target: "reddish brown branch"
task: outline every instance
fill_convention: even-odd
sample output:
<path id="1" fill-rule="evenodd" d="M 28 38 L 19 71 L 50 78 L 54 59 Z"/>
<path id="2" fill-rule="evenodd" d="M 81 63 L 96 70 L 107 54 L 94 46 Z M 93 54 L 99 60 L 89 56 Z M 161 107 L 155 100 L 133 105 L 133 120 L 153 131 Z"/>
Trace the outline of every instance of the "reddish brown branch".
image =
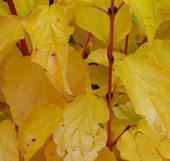
<path id="1" fill-rule="evenodd" d="M 109 15 L 107 10 L 104 9 L 98 6 L 94 5 L 93 6 L 93 7 L 107 14 L 108 15 Z"/>
<path id="2" fill-rule="evenodd" d="M 124 133 L 128 130 L 129 130 L 130 126 L 128 126 L 122 131 L 124 132 L 120 132 L 122 133 L 113 141 L 112 146 L 112 147 L 117 144 L 117 142 Z"/>
<path id="3" fill-rule="evenodd" d="M 89 33 L 88 37 L 83 50 L 82 53 L 82 57 L 84 60 L 88 46 L 89 43 L 92 37 L 92 35 L 93 34 Z"/>
<path id="4" fill-rule="evenodd" d="M 117 12 L 122 8 L 125 3 L 126 2 L 122 2 L 119 6 L 118 5 Z"/>
<path id="5" fill-rule="evenodd" d="M 26 40 L 25 39 L 21 39 L 20 42 L 22 47 L 23 55 L 23 56 L 27 56 L 30 55 L 26 42 Z"/>
<path id="6" fill-rule="evenodd" d="M 7 0 L 7 1 L 11 14 L 16 15 L 17 15 L 17 12 L 13 2 L 13 0 Z"/>
<path id="7" fill-rule="evenodd" d="M 124 54 L 127 55 L 128 49 L 128 45 L 129 37 L 129 33 L 126 37 L 125 45 L 125 49 Z"/>
<path id="8" fill-rule="evenodd" d="M 23 40 L 20 40 L 20 44 L 19 42 L 16 44 L 18 48 L 21 52 L 23 55 L 23 56 L 27 56 L 30 55 L 27 45 L 25 39 L 21 39 Z M 13 15 L 17 15 L 17 12 L 15 6 L 13 2 L 13 0 L 7 0 L 8 5 L 11 13 Z"/>
<path id="9" fill-rule="evenodd" d="M 19 42 L 17 42 L 16 44 L 17 48 L 21 51 L 22 54 L 22 48 Z"/>
<path id="10" fill-rule="evenodd" d="M 112 149 L 112 133 L 111 128 L 112 110 L 111 106 L 112 94 L 112 72 L 114 60 L 113 53 L 114 34 L 114 22 L 115 18 L 114 7 L 115 7 L 114 0 L 111 0 L 111 8 L 109 9 L 110 23 L 110 40 L 108 50 L 108 57 L 109 65 L 108 78 L 109 76 L 108 81 L 108 98 L 107 105 L 109 110 L 110 116 L 107 126 L 107 131 L 108 137 L 107 146 L 111 151 Z"/>

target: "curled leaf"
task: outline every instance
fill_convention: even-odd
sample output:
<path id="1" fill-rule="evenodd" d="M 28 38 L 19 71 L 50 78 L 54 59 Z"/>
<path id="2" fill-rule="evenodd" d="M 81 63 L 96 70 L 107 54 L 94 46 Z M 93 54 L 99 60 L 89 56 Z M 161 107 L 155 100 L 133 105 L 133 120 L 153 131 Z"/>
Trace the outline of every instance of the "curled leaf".
<path id="1" fill-rule="evenodd" d="M 63 117 L 64 117 L 64 121 L 58 128 L 54 134 L 54 140 L 57 145 L 57 152 L 59 156 L 63 156 L 66 155 L 64 160 L 67 161 L 77 161 L 81 160 L 92 161 L 97 157 L 97 152 L 101 150 L 106 144 L 107 138 L 107 134 L 105 130 L 101 125 L 107 121 L 109 117 L 109 113 L 105 102 L 101 99 L 95 96 L 91 95 L 84 95 L 76 97 L 74 101 L 66 106 Z"/>
<path id="2" fill-rule="evenodd" d="M 121 104 L 113 108 L 114 113 L 117 118 L 131 122 L 138 122 L 141 118 L 141 116 L 137 115 L 135 111 L 134 106 L 132 103 L 133 102 L 128 102 L 124 104 Z"/>

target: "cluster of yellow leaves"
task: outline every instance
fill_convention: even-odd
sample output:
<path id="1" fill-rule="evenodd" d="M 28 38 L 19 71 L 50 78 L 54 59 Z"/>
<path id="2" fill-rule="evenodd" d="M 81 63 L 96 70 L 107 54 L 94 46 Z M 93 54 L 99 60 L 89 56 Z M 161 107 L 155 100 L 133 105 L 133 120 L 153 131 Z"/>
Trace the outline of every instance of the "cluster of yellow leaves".
<path id="1" fill-rule="evenodd" d="M 115 0 L 114 39 L 114 62 L 112 74 L 112 87 L 113 95 L 111 116 L 107 107 L 108 65 L 107 48 L 110 42 L 110 23 L 109 14 L 110 0 L 58 0 L 49 5 L 49 0 L 12 0 L 18 15 L 11 15 L 7 1 L 0 0 L 0 161 L 124 161 L 170 161 L 170 100 L 170 10 L 170 3 L 166 0 Z M 112 115 L 112 135 L 113 147 L 111 151 L 107 147 L 107 122 Z M 89 33 L 93 35 L 86 51 L 87 59 L 82 59 L 81 54 Z M 23 47 L 20 40 L 25 39 L 29 49 L 30 55 L 22 58 Z M 126 56 L 124 52 L 128 37 L 128 50 Z"/>

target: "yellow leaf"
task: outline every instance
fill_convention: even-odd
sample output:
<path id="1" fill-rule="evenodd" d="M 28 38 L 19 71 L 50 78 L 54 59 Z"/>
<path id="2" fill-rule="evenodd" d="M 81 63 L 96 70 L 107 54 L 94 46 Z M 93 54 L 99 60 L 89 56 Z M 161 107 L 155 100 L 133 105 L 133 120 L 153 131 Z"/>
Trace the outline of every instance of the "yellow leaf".
<path id="1" fill-rule="evenodd" d="M 47 143 L 45 147 L 44 154 L 47 161 L 63 161 L 63 158 L 57 155 L 57 151 L 56 150 L 57 146 L 54 142 L 53 139 L 50 139 Z"/>
<path id="2" fill-rule="evenodd" d="M 10 14 L 9 7 L 8 9 L 8 5 L 4 0 L 0 0 L 0 16 L 6 16 Z"/>
<path id="3" fill-rule="evenodd" d="M 152 44 L 152 47 L 149 47 L 151 46 L 147 43 L 142 44 L 139 49 L 135 52 L 138 53 L 149 53 L 149 52 L 154 54 L 157 59 L 159 63 L 164 64 L 170 65 L 170 47 L 169 49 L 170 44 L 170 40 L 154 40 Z"/>
<path id="4" fill-rule="evenodd" d="M 84 2 L 91 2 L 94 0 L 58 0 L 57 2 L 64 6 L 68 8 L 72 7 L 78 3 L 81 2 L 81 3 Z"/>
<path id="5" fill-rule="evenodd" d="M 93 0 L 76 0 L 74 1 L 76 2 L 72 2 L 75 0 L 72 0 L 71 1 L 71 2 L 76 4 L 70 6 L 67 6 L 67 4 L 65 5 L 63 5 L 67 7 L 66 14 L 66 16 L 69 22 L 73 19 L 76 14 L 77 13 L 82 9 L 84 8 L 92 5 L 91 1 Z"/>
<path id="6" fill-rule="evenodd" d="M 127 90 L 129 96 L 134 105 L 136 113 L 143 116 L 156 133 L 161 137 L 159 139 L 170 138 L 170 120 L 169 116 L 170 112 L 169 108 L 170 106 L 169 98 L 170 94 L 170 68 L 165 65 L 159 65 L 153 56 L 149 54 L 134 54 L 125 58 L 118 66 L 117 73 L 120 77 Z"/>
<path id="7" fill-rule="evenodd" d="M 156 39 L 170 39 L 170 20 L 166 20 L 168 21 L 164 21 L 163 24 L 162 22 L 158 29 L 156 35 Z"/>
<path id="8" fill-rule="evenodd" d="M 90 32 L 99 39 L 103 41 L 107 44 L 108 44 L 109 40 L 109 25 L 110 21 L 109 20 L 109 16 L 106 14 L 95 8 L 91 7 L 86 7 L 88 8 L 83 9 L 79 12 L 77 13 L 75 17 L 75 21 L 77 25 L 85 30 L 86 30 Z"/>
<path id="9" fill-rule="evenodd" d="M 28 15 L 35 7 L 35 3 L 34 0 L 13 0 L 17 13 L 17 15 L 24 17 Z"/>
<path id="10" fill-rule="evenodd" d="M 4 17 L 0 17 L 0 63 L 2 60 L 8 53 L 11 49 L 16 43 L 18 40 L 23 38 L 24 36 L 24 32 L 22 22 L 18 17 L 14 16 L 8 16 Z"/>
<path id="11" fill-rule="evenodd" d="M 45 5 L 49 5 L 49 0 L 35 0 L 35 2 L 36 6 Z"/>
<path id="12" fill-rule="evenodd" d="M 30 161 L 47 161 L 44 155 L 44 146 L 42 146 L 33 156 Z M 21 160 L 20 159 L 20 161 L 21 161 Z"/>
<path id="13" fill-rule="evenodd" d="M 170 159 L 170 140 L 168 139 L 164 140 L 164 141 L 159 144 L 161 145 L 158 145 L 157 149 L 160 155 L 165 158 L 168 159 Z"/>
<path id="14" fill-rule="evenodd" d="M 90 71 L 88 67 L 88 66 L 84 60 L 82 60 L 81 54 L 77 52 L 72 48 L 70 46 L 69 51 L 68 57 L 67 72 L 67 77 L 68 83 L 73 94 L 76 95 L 85 94 L 86 90 L 86 88 L 90 88 L 91 86 Z"/>
<path id="15" fill-rule="evenodd" d="M 129 7 L 127 5 L 123 5 L 123 6 L 117 13 L 115 17 L 115 23 L 114 21 L 115 25 L 114 38 L 115 43 L 117 43 L 123 39 L 124 38 L 129 34 L 132 28 L 132 18 Z"/>
<path id="16" fill-rule="evenodd" d="M 170 4 L 168 0 L 157 0 L 157 2 L 158 8 L 163 9 L 163 10 L 168 12 L 170 9 Z"/>
<path id="17" fill-rule="evenodd" d="M 104 147 L 98 154 L 98 156 L 95 161 L 117 161 L 115 156 L 113 152 L 112 152 L 106 147 Z"/>
<path id="18" fill-rule="evenodd" d="M 88 7 L 84 9 L 83 9 L 79 12 L 76 15 L 75 20 L 77 25 L 85 30 L 89 31 L 90 32 L 100 40 L 101 40 L 106 44 L 110 43 L 109 42 L 109 38 L 110 30 L 109 26 L 110 22 L 109 17 L 106 13 L 102 12 L 99 10 L 93 7 Z M 130 31 L 132 27 L 132 18 L 129 9 L 127 5 L 124 5 L 116 15 L 115 20 L 115 33 L 114 31 L 115 37 L 115 42 L 118 42 L 124 38 Z"/>
<path id="19" fill-rule="evenodd" d="M 119 136 L 120 138 L 120 136 L 124 130 L 128 128 L 130 124 L 129 123 L 129 122 L 121 120 L 117 118 L 113 115 L 112 118 L 112 140 L 115 141 Z"/>
<path id="20" fill-rule="evenodd" d="M 18 145 L 15 129 L 15 125 L 9 120 L 4 120 L 4 121 L 0 123 L 0 161 L 19 161 L 19 156 Z"/>
<path id="21" fill-rule="evenodd" d="M 117 106 L 116 105 L 113 109 L 114 113 L 117 118 L 131 122 L 135 122 L 134 123 L 139 121 L 141 118 L 140 116 L 135 113 L 134 104 L 133 106 L 132 102 L 126 102 L 125 104 L 121 104 Z"/>
<path id="22" fill-rule="evenodd" d="M 99 49 L 90 53 L 87 59 L 87 62 L 90 63 L 95 63 L 109 67 L 107 66 L 109 66 L 108 61 L 107 53 L 107 49 L 102 48 L 100 49 Z M 125 56 L 125 55 L 119 52 L 114 52 L 113 54 L 115 62 L 116 60 L 120 60 L 126 57 Z"/>
<path id="23" fill-rule="evenodd" d="M 157 143 L 158 145 L 158 141 L 154 136 L 154 135 L 147 125 L 147 124 L 143 119 L 137 126 L 137 127 L 130 128 L 130 130 L 126 131 L 120 139 L 117 145 L 118 150 L 120 151 L 121 155 L 124 160 L 133 161 L 162 161 L 162 159 L 160 155 L 158 153 L 156 149 Z M 152 135 L 148 135 L 148 133 L 150 134 Z"/>
<path id="24" fill-rule="evenodd" d="M 157 13 L 158 11 L 157 16 L 158 14 L 157 18 L 158 24 L 159 25 L 157 30 L 161 29 L 160 28 L 160 25 L 164 22 L 168 20 L 170 20 L 170 12 L 167 12 L 161 9 L 158 9 Z"/>
<path id="25" fill-rule="evenodd" d="M 40 105 L 35 108 L 34 109 L 30 114 L 29 116 L 23 125 L 20 127 L 19 132 L 19 145 L 21 152 L 21 153 L 24 157 L 25 161 L 29 161 L 30 159 L 37 150 L 44 144 L 47 139 L 53 132 L 57 127 L 58 125 L 62 120 L 62 111 L 58 106 L 54 105 L 43 104 L 45 105 Z"/>
<path id="26" fill-rule="evenodd" d="M 31 111 L 36 105 L 44 103 L 49 103 L 56 104 L 60 106 L 62 106 L 64 103 L 63 97 L 57 91 L 52 85 L 42 67 L 41 67 L 37 64 L 33 63 L 26 58 L 12 58 L 7 64 L 5 69 L 4 76 L 5 81 L 4 79 L 3 91 L 5 95 L 7 103 L 9 104 L 12 115 L 14 120 L 16 124 L 20 125 L 23 124 L 26 119 Z"/>
<path id="27" fill-rule="evenodd" d="M 1 74 L 0 81 L 0 102 L 6 102 L 4 93 L 2 91 L 3 86 L 4 82 L 3 73 L 4 75 L 5 67 L 6 65 L 9 60 L 13 57 L 22 57 L 22 56 L 19 50 L 15 45 L 11 50 L 4 58 L 1 62 L 0 65 L 0 76 Z"/>
<path id="28" fill-rule="evenodd" d="M 102 65 L 90 65 L 91 73 L 92 84 L 95 85 L 96 85 L 100 87 L 107 86 L 108 82 L 108 68 Z"/>
<path id="29" fill-rule="evenodd" d="M 125 0 L 133 9 L 135 12 L 140 22 L 143 26 L 145 30 L 146 34 L 148 38 L 149 43 L 151 43 L 154 38 L 157 26 L 157 19 L 156 4 L 156 0 Z"/>
<path id="30" fill-rule="evenodd" d="M 65 8 L 58 5 L 59 4 L 53 4 L 55 5 L 47 6 L 40 6 L 29 16 L 28 16 L 24 22 L 26 30 L 30 34 L 33 44 L 33 48 L 32 59 L 36 62 L 43 66 L 48 72 L 50 78 L 52 82 L 59 91 L 63 93 L 67 92 L 71 94 L 66 78 L 66 68 L 68 52 L 68 41 L 69 37 L 73 30 L 70 26 L 68 26 L 66 21 L 65 14 Z"/>
<path id="31" fill-rule="evenodd" d="M 109 114 L 108 109 L 106 104 L 102 99 L 92 95 L 82 95 L 77 97 L 76 97 L 74 101 L 66 106 L 63 117 L 64 117 L 64 122 L 60 124 L 60 125 L 54 134 L 54 140 L 57 145 L 57 152 L 59 156 L 64 156 L 66 152 L 65 160 L 72 161 L 76 160 L 80 160 L 93 161 L 97 156 L 97 152 L 101 150 L 106 144 L 107 138 L 107 134 L 105 129 L 103 129 L 102 124 L 106 122 L 109 118 Z"/>

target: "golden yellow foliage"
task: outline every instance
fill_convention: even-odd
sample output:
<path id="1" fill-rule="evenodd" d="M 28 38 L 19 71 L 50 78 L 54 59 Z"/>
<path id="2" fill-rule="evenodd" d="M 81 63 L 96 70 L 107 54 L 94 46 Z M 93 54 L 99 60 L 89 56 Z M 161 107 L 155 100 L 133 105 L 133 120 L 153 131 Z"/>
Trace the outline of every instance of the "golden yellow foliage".
<path id="1" fill-rule="evenodd" d="M 68 25 L 65 17 L 65 8 L 56 4 L 49 6 L 39 6 L 32 14 L 28 16 L 24 22 L 24 23 L 26 30 L 30 35 L 32 40 L 33 46 L 32 60 L 36 62 L 43 66 L 48 72 L 51 80 L 55 86 L 61 93 L 65 94 L 66 91 L 70 94 L 71 94 L 66 77 L 66 68 L 68 52 L 68 40 L 70 35 L 73 31 L 73 29 L 69 26 Z"/>
<path id="2" fill-rule="evenodd" d="M 159 65 L 155 59 L 151 54 L 134 54 L 127 57 L 122 61 L 120 63 L 117 70 L 117 73 L 120 77 L 127 90 L 127 92 L 135 107 L 136 114 L 142 115 L 153 129 L 160 137 L 162 139 L 166 138 L 170 138 L 170 130 L 169 125 L 170 121 L 169 116 L 170 112 L 169 108 L 170 104 L 169 100 L 170 92 L 170 68 L 165 65 Z"/>
<path id="3" fill-rule="evenodd" d="M 6 99 L 6 100 L 10 106 L 10 108 L 14 122 L 18 125 L 22 125 L 27 118 L 29 114 L 35 106 L 44 103 L 49 103 L 56 104 L 60 106 L 63 106 L 64 102 L 64 98 L 58 93 L 49 80 L 47 75 L 41 66 L 32 62 L 26 57 L 27 58 L 13 58 L 7 63 L 4 74 L 4 79 L 3 91 L 5 95 Z"/>
<path id="4" fill-rule="evenodd" d="M 19 154 L 18 143 L 16 135 L 15 126 L 10 120 L 5 120 L 0 123 L 0 161 L 19 161 Z"/>
<path id="5" fill-rule="evenodd" d="M 8 53 L 16 43 L 18 40 L 24 38 L 24 30 L 21 19 L 15 16 L 8 16 L 4 17 L 0 17 L 0 63 L 2 60 Z M 6 32 L 7 31 L 9 32 Z"/>
<path id="6" fill-rule="evenodd" d="M 33 155 L 45 142 L 48 138 L 54 131 L 62 120 L 62 111 L 58 106 L 54 105 L 44 104 L 45 105 L 40 105 L 35 108 L 34 109 L 30 114 L 26 121 L 25 122 L 21 127 L 20 125 L 19 134 L 19 147 L 21 151 L 22 156 L 24 156 L 25 161 L 29 161 Z"/>
<path id="7" fill-rule="evenodd" d="M 98 154 L 98 156 L 95 161 L 107 161 L 105 160 L 110 161 L 117 161 L 115 156 L 113 152 L 112 152 L 106 147 L 104 147 Z"/>

